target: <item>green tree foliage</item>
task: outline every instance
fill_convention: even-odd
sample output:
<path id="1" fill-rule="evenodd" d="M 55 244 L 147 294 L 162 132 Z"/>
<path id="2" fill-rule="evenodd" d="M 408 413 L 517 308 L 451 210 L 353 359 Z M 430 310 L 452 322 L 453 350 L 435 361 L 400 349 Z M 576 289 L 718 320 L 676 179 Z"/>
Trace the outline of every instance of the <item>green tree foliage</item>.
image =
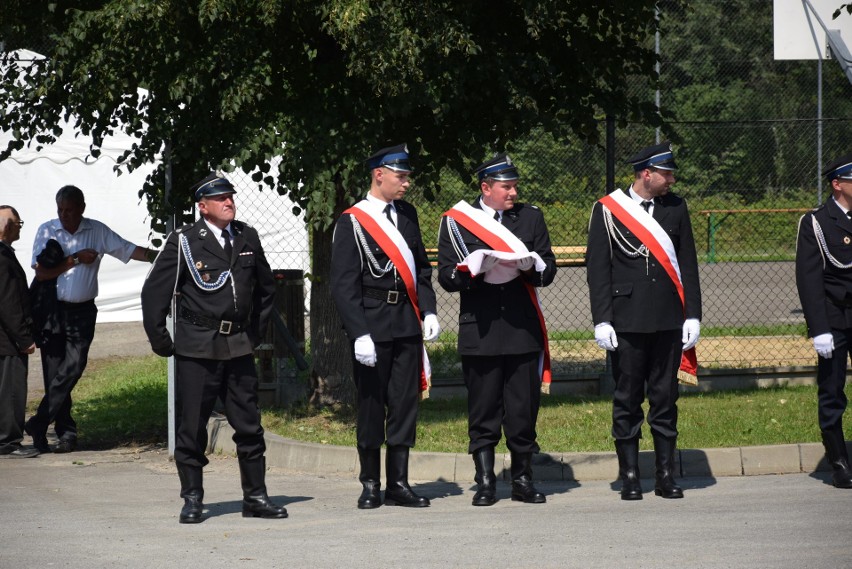
<path id="1" fill-rule="evenodd" d="M 756 0 L 722 0 L 684 5 L 662 2 L 661 7 L 668 15 L 663 26 L 666 32 L 661 44 L 663 107 L 674 135 L 679 141 L 681 167 L 679 177 L 705 192 L 731 191 L 749 195 L 750 200 L 761 199 L 762 194 L 754 189 L 764 189 L 768 195 L 815 186 L 817 174 L 814 170 L 802 167 L 802 162 L 811 165 L 815 154 L 816 133 L 805 132 L 817 115 L 817 61 L 774 61 L 772 11 Z M 823 63 L 823 117 L 826 122 L 822 144 L 829 156 L 844 151 L 852 131 L 848 120 L 852 113 L 852 91 L 839 66 L 833 63 Z M 694 128 L 697 123 L 705 123 L 703 128 Z M 798 129 L 795 121 L 803 121 Z"/>
<path id="2" fill-rule="evenodd" d="M 90 138 L 94 157 L 105 136 L 120 129 L 141 139 L 121 160 L 119 168 L 148 168 L 157 155 L 165 157 L 140 190 L 157 222 L 190 209 L 191 196 L 184 189 L 213 167 L 260 169 L 254 181 L 294 199 L 304 210 L 313 235 L 312 345 L 318 382 L 328 381 L 331 400 L 342 381 L 327 378 L 347 374 L 348 360 L 326 288 L 332 223 L 345 206 L 363 194 L 366 182 L 362 161 L 375 147 L 407 140 L 417 168 L 417 183 L 429 197 L 441 189 L 441 172 L 448 169 L 465 175 L 484 155 L 539 128 L 558 139 L 597 140 L 596 119 L 607 113 L 656 125 L 660 121 L 652 104 L 628 92 L 626 77 L 654 77 L 655 57 L 647 42 L 656 28 L 654 0 L 466 0 L 58 0 L 54 2 L 4 0 L 0 6 L 0 34 L 7 49 L 43 45 L 50 40 L 46 59 L 33 63 L 22 76 L 8 54 L 0 94 L 0 125 L 16 136 L 0 159 L 26 144 L 40 146 L 53 142 L 61 118 L 72 117 L 77 131 Z M 175 190 L 168 204 L 164 198 L 168 165 Z M 275 171 L 268 166 L 271 157 L 281 158 Z"/>

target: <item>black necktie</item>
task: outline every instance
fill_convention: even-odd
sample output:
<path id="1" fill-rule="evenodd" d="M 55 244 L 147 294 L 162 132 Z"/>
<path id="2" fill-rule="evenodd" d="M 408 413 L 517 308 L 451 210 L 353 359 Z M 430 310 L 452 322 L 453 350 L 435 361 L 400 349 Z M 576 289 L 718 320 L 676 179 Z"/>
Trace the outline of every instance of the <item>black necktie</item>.
<path id="1" fill-rule="evenodd" d="M 496 219 L 499 223 L 500 219 L 500 215 L 499 211 L 495 211 L 494 217 L 495 221 Z"/>
<path id="2" fill-rule="evenodd" d="M 228 259 L 231 260 L 233 250 L 229 230 L 228 232 L 227 228 L 222 230 L 222 235 L 224 242 L 224 250 Z"/>
<path id="3" fill-rule="evenodd" d="M 391 224 L 395 226 L 395 224 L 392 215 L 392 206 L 393 205 L 389 204 L 384 208 L 384 212 L 387 218 L 390 222 Z"/>
<path id="4" fill-rule="evenodd" d="M 648 211 L 649 213 L 650 208 L 653 203 L 652 201 L 646 201 L 648 200 L 641 202 L 641 205 L 647 213 Z"/>

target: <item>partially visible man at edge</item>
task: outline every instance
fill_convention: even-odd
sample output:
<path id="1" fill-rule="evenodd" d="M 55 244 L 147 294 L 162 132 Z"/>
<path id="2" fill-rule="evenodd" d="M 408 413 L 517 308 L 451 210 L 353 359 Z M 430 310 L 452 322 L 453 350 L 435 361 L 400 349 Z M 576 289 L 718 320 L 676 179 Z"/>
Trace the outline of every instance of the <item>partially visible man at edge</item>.
<path id="1" fill-rule="evenodd" d="M 28 458 L 40 455 L 38 449 L 22 447 L 27 390 L 28 355 L 35 351 L 27 283 L 25 273 L 15 255 L 12 243 L 18 240 L 23 222 L 15 208 L 3 204 L 0 208 L 0 456 L 10 458 Z"/>

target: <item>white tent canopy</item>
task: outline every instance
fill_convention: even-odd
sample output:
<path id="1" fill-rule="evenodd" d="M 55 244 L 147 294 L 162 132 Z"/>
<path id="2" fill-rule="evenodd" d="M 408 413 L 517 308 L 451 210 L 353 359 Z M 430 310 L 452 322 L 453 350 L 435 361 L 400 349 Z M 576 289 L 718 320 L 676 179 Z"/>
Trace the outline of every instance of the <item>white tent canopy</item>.
<path id="1" fill-rule="evenodd" d="M 15 207 L 25 222 L 20 239 L 14 245 L 18 258 L 31 280 L 35 272 L 30 269 L 34 236 L 37 228 L 41 223 L 57 217 L 55 199 L 56 190 L 65 185 L 75 185 L 83 191 L 86 201 L 85 216 L 103 222 L 124 238 L 138 245 L 152 247 L 150 239 L 162 236 L 151 235 L 150 220 L 145 204 L 137 195 L 147 175 L 155 165 L 119 175 L 114 170 L 117 158 L 137 140 L 120 133 L 105 140 L 97 160 L 89 154 L 89 137 L 75 136 L 72 125 L 64 124 L 62 134 L 56 142 L 37 151 L 33 148 L 25 148 L 12 154 L 10 158 L 0 163 L 0 203 Z M 273 269 L 299 269 L 307 272 L 309 264 L 307 231 L 302 216 L 292 216 L 292 202 L 272 192 L 258 193 L 247 176 L 244 184 L 238 175 L 230 178 L 238 190 L 237 198 L 238 218 L 256 226 Z M 147 263 L 131 261 L 126 265 L 107 255 L 102 262 L 99 275 L 98 322 L 141 321 L 140 291 L 149 267 Z M 0 148 L 4 148 L 12 138 L 11 133 L 0 130 Z M 22 52 L 22 59 L 42 57 L 32 52 Z"/>

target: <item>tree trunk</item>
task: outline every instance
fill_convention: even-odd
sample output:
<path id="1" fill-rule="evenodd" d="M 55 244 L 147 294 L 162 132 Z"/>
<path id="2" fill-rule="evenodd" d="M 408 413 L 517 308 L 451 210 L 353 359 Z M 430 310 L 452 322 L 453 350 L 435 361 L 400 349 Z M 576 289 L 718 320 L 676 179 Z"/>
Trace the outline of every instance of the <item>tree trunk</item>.
<path id="1" fill-rule="evenodd" d="M 310 340 L 313 368 L 311 374 L 311 389 L 310 404 L 320 406 L 338 403 L 355 403 L 355 387 L 352 378 L 352 351 L 349 339 L 345 334 L 335 305 L 331 295 L 330 282 L 331 254 L 333 231 L 333 226 L 326 229 L 312 229 L 312 268 L 310 314 Z"/>

